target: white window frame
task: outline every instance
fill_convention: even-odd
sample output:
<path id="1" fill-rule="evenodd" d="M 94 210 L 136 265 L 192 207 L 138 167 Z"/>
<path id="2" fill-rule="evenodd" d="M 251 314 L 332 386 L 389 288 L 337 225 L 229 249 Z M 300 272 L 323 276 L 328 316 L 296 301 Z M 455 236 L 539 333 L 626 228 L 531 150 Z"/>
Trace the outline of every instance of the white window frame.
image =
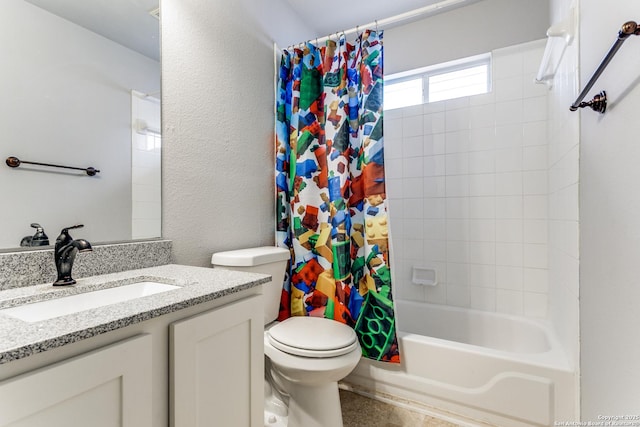
<path id="1" fill-rule="evenodd" d="M 482 65 L 487 65 L 487 93 L 492 92 L 492 58 L 490 53 L 470 57 L 448 62 L 435 65 L 393 74 L 385 77 L 385 85 L 391 85 L 406 81 L 418 79 L 422 79 L 422 103 L 426 104 L 430 102 L 429 97 L 429 78 L 434 76 L 466 69 Z M 475 96 L 473 95 L 461 95 L 464 96 Z M 404 107 L 395 107 L 399 109 Z"/>

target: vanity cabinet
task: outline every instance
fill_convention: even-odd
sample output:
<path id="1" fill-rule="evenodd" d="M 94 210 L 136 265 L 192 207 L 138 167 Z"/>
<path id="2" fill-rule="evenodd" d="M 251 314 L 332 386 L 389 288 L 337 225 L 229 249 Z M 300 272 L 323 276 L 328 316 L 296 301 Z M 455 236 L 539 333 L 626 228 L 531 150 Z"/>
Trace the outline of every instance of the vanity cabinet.
<path id="1" fill-rule="evenodd" d="M 263 306 L 261 297 L 255 296 L 170 324 L 170 377 L 171 427 L 235 426 L 263 426 L 263 402 L 264 398 L 263 381 Z"/>
<path id="2" fill-rule="evenodd" d="M 23 427 L 50 426 L 83 427 L 152 427 L 152 412 L 151 349 L 151 335 L 143 334 L 19 376 L 0 383 L 0 402 L 4 402 L 0 416 L 0 426 Z"/>
<path id="3" fill-rule="evenodd" d="M 260 288 L 256 287 L 198 304 L 129 326 L 0 365 L 0 427 L 123 427 L 256 426 L 262 426 L 263 384 L 263 309 Z"/>

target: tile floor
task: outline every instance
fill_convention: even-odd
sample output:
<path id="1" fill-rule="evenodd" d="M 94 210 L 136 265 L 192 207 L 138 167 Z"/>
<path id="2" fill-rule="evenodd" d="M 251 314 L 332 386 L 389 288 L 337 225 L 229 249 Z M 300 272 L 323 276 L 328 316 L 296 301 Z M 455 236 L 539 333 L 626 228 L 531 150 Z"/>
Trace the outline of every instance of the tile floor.
<path id="1" fill-rule="evenodd" d="M 457 427 L 457 425 L 416 412 L 401 408 L 348 391 L 341 389 L 340 394 L 344 427 Z"/>

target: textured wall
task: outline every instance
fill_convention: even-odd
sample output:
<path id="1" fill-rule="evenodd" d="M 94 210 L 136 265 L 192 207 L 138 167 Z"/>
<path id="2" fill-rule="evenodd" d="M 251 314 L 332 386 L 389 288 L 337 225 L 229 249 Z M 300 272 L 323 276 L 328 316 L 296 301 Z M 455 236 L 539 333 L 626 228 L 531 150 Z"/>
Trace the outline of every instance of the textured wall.
<path id="1" fill-rule="evenodd" d="M 279 1 L 269 2 L 250 0 L 227 2 L 200 0 L 162 0 L 163 199 L 163 237 L 173 240 L 175 261 L 182 264 L 208 266 L 212 252 L 274 243 L 273 162 L 274 40 L 294 38 L 296 24 L 276 25 L 287 19 L 286 11 Z M 276 15 L 280 10 L 285 14 L 279 19 Z"/>
<path id="2" fill-rule="evenodd" d="M 607 91 L 609 102 L 605 116 L 586 109 L 580 113 L 580 311 L 582 399 L 582 421 L 598 421 L 598 415 L 637 415 L 640 401 L 640 370 L 638 366 L 640 359 L 640 311 L 637 306 L 640 299 L 640 280 L 638 270 L 640 255 L 640 167 L 640 145 L 638 141 L 640 123 L 638 119 L 637 102 L 640 92 L 638 73 L 640 66 L 640 39 L 632 36 L 622 47 L 595 85 L 587 99 L 602 89 Z M 619 0 L 613 9 L 609 3 L 593 0 L 581 0 L 580 5 L 580 75 L 581 87 L 585 84 L 613 42 L 622 23 L 638 18 L 637 2 L 633 0 Z"/>
<path id="3" fill-rule="evenodd" d="M 545 37 L 546 31 L 549 25 L 549 6 L 547 0 L 484 0 L 464 7 L 391 29 L 385 31 L 385 73 L 390 74 L 440 63 L 488 52 L 497 49 Z M 408 44 L 407 40 L 416 41 Z"/>

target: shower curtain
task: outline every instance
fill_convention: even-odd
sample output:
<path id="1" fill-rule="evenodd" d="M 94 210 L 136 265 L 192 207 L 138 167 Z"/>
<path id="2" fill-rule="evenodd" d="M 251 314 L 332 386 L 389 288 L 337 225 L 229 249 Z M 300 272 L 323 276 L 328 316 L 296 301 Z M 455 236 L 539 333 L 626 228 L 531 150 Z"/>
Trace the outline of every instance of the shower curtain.
<path id="1" fill-rule="evenodd" d="M 277 92 L 276 156 L 277 244 L 292 251 L 288 274 L 284 282 L 279 320 L 294 316 L 316 316 L 334 319 L 355 328 L 365 358 L 399 363 L 400 359 L 396 336 L 392 298 L 383 154 L 383 49 L 381 32 L 367 30 L 357 37 L 353 44 L 347 43 L 344 35 L 336 41 L 330 40 L 321 48 L 309 43 L 282 53 Z"/>

